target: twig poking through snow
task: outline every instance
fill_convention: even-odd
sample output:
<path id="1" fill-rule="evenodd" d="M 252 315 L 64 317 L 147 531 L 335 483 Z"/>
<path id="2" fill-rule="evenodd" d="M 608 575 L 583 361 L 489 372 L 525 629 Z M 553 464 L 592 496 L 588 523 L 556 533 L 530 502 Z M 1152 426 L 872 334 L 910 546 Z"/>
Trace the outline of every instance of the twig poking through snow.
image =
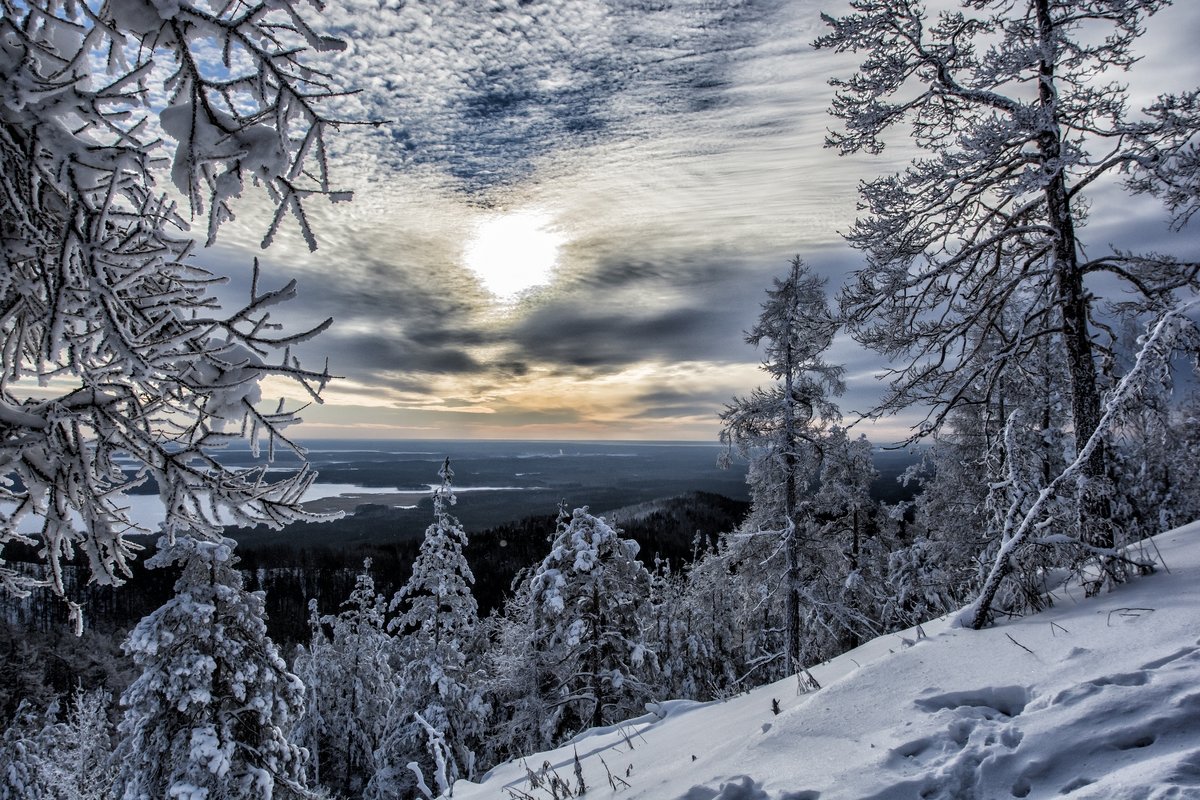
<path id="1" fill-rule="evenodd" d="M 601 755 L 600 759 L 605 768 L 610 786 L 614 792 L 624 788 L 632 788 L 629 783 L 619 776 L 614 776 L 609 767 Z"/>
<path id="2" fill-rule="evenodd" d="M 586 785 L 583 774 L 582 767 L 578 754 L 577 748 L 574 748 L 574 771 L 577 782 L 576 795 L 581 796 L 586 793 Z"/>
<path id="3" fill-rule="evenodd" d="M 1006 637 L 1015 644 L 1031 654 L 1036 654 L 1032 650 L 1018 642 L 1013 638 L 1010 634 L 1006 633 Z"/>
<path id="4" fill-rule="evenodd" d="M 1161 564 L 1167 574 L 1171 574 L 1171 571 L 1165 561 L 1159 549 L 1154 537 L 1150 537 L 1146 540 L 1154 549 L 1158 559 L 1158 563 Z"/>
<path id="5" fill-rule="evenodd" d="M 1154 608 L 1130 607 L 1121 607 L 1109 611 L 1107 616 L 1106 625 L 1111 627 L 1111 618 L 1113 614 L 1118 614 L 1123 617 L 1132 617 L 1134 618 L 1142 616 L 1140 612 L 1155 612 Z"/>

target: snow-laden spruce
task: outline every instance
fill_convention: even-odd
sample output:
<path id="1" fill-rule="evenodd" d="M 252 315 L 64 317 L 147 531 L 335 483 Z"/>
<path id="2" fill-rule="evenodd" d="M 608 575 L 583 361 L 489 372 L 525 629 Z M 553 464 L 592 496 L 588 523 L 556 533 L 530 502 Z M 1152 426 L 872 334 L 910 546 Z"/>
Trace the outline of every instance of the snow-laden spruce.
<path id="1" fill-rule="evenodd" d="M 475 579 L 463 551 L 469 541 L 460 522 L 448 509 L 456 503 L 452 485 L 454 473 L 447 458 L 439 470 L 440 484 L 433 497 L 434 522 L 427 528 L 409 579 L 391 601 L 390 609 L 399 613 L 388 624 L 395 635 L 394 646 L 399 665 L 400 694 L 385 718 L 386 729 L 377 756 L 377 767 L 365 794 L 370 798 L 400 798 L 415 791 L 444 793 L 457 779 L 476 776 L 477 748 L 489 713 L 479 688 L 471 651 L 478 624 L 478 607 L 471 588 Z"/>
<path id="2" fill-rule="evenodd" d="M 641 619 L 642 606 L 649 599 L 650 575 L 638 559 L 638 543 L 624 538 L 604 520 L 579 507 L 559 530 L 548 554 L 530 576 L 528 600 L 532 606 L 532 647 L 539 652 L 544 671 L 540 687 L 549 719 L 544 722 L 556 742 L 585 728 L 615 722 L 639 711 L 650 696 L 655 663 L 653 654 L 647 650 Z"/>
<path id="3" fill-rule="evenodd" d="M 393 662 L 393 641 L 386 629 L 386 599 L 376 591 L 369 558 L 365 560 L 349 597 L 342 603 L 340 613 L 316 617 L 316 603 L 312 601 L 312 635 L 308 646 L 299 650 L 293 666 L 306 688 L 306 708 L 294 734 L 295 742 L 309 750 L 312 781 L 348 796 L 359 796 L 377 768 L 388 718 L 401 690 L 398 671 Z"/>
<path id="4" fill-rule="evenodd" d="M 120 725 L 118 796 L 126 800 L 261 800 L 307 796 L 304 752 L 289 740 L 289 732 L 305 706 L 304 687 L 279 655 L 265 628 L 262 593 L 245 591 L 230 539 L 212 542 L 181 536 L 174 546 L 161 550 L 154 558 L 165 563 L 182 562 L 183 571 L 175 587 L 175 597 L 140 622 L 129 634 L 124 647 L 142 672 L 120 699 L 125 709 Z"/>

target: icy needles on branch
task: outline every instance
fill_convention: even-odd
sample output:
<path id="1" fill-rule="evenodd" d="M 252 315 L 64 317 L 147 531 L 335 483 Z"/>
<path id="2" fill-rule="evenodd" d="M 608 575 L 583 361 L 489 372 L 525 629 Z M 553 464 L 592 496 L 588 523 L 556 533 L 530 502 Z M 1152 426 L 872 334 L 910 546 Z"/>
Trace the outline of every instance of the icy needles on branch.
<path id="1" fill-rule="evenodd" d="M 297 450 L 282 431 L 297 418 L 282 405 L 260 409 L 260 379 L 271 374 L 295 380 L 315 399 L 330 375 L 301 367 L 288 349 L 324 329 L 326 322 L 300 334 L 280 334 L 269 313 L 295 289 L 259 292 L 257 265 L 248 305 L 229 316 L 221 315 L 207 289 L 220 279 L 189 262 L 192 243 L 172 201 L 155 190 L 156 148 L 173 157 L 171 177 L 197 214 L 207 212 L 210 241 L 248 179 L 264 187 L 277 209 L 272 234 L 286 210 L 294 214 L 311 246 L 315 244 L 304 218 L 301 200 L 315 193 L 330 194 L 323 136 L 331 123 L 318 107 L 335 93 L 327 77 L 302 66 L 303 51 L 340 46 L 314 32 L 289 0 L 252 6 L 118 0 L 96 3 L 0 0 L 0 248 L 5 266 L 0 279 L 0 541 L 37 543 L 50 571 L 33 579 L 0 563 L 0 586 L 18 595 L 39 584 L 63 593 L 62 563 L 81 549 L 97 582 L 119 584 L 137 547 L 125 537 L 138 529 L 127 514 L 126 494 L 152 477 L 167 507 L 167 538 L 184 529 L 211 538 L 225 524 L 278 526 L 305 515 L 296 505 L 312 477 L 304 470 L 283 480 L 269 480 L 265 468 L 229 469 L 214 459 L 213 451 L 240 437 Z M 172 150 L 156 139 L 150 121 L 159 109 L 163 128 L 179 142 Z"/>

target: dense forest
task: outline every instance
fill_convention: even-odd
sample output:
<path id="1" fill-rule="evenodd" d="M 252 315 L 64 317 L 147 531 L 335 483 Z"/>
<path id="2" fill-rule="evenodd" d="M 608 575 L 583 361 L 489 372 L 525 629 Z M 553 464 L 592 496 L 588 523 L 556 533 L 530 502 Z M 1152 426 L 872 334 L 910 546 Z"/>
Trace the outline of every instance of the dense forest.
<path id="1" fill-rule="evenodd" d="M 722 699 L 788 675 L 815 690 L 809 668 L 881 634 L 954 611 L 968 628 L 1041 607 L 1065 574 L 1099 594 L 1157 568 L 1145 537 L 1200 515 L 1200 399 L 1179 376 L 1200 348 L 1196 313 L 1200 266 L 1188 257 L 1107 249 L 1088 235 L 1089 187 L 1107 180 L 1161 199 L 1181 229 L 1196 212 L 1198 94 L 1163 95 L 1135 117 L 1109 71 L 1133 67 L 1141 24 L 1161 0 L 975 0 L 937 18 L 905 0 L 854 0 L 813 45 L 863 57 L 854 76 L 836 79 L 828 146 L 845 155 L 877 154 L 897 126 L 923 154 L 901 171 L 862 184 L 862 213 L 845 235 L 862 264 L 835 292 L 797 256 L 773 283 L 744 336 L 761 357 L 762 382 L 714 410 L 726 459 L 747 464 L 748 506 L 698 492 L 600 516 L 586 501 L 490 530 L 470 531 L 461 523 L 452 462 L 442 463 L 423 534 L 348 547 L 238 543 L 238 530 L 321 524 L 299 500 L 315 478 L 288 432 L 299 404 L 263 405 L 260 384 L 268 378 L 318 400 L 333 374 L 302 364 L 292 350 L 329 326 L 282 332 L 271 313 L 295 293 L 294 283 L 268 290 L 255 263 L 244 307 L 220 310 L 173 199 L 157 190 L 157 124 L 171 141 L 169 180 L 214 241 L 244 189 L 261 187 L 275 211 L 264 245 L 291 219 L 315 248 L 306 208 L 322 198 L 343 199 L 331 183 L 325 139 L 342 121 L 322 109 L 345 91 L 304 59 L 345 45 L 317 32 L 299 4 L 78 3 L 5 3 L 0 23 L 0 212 L 5 269 L 0 281 L 0 527 L 4 665 L 0 797 L 243 798 L 298 797 L 433 798 L 495 765 L 632 717 L 656 699 Z M 870 442 L 842 414 L 847 369 L 829 356 L 842 334 L 888 359 L 887 384 L 872 416 L 919 408 L 924 458 L 905 475 L 911 494 L 880 496 Z M 159 531 L 139 529 L 122 500 L 153 485 L 166 511 Z M 386 524 L 387 511 L 369 506 L 323 530 L 361 531 Z M 225 464 L 220 454 L 231 441 L 249 441 L 261 464 Z M 271 472 L 275 453 L 290 453 L 299 470 Z M 1096 275 L 1122 287 L 1105 295 L 1093 290 Z"/>

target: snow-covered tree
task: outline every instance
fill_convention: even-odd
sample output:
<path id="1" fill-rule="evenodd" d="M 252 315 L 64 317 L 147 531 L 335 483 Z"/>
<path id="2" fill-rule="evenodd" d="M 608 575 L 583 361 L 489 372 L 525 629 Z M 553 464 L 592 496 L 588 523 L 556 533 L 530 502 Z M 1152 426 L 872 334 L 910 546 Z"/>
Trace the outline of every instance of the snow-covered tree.
<path id="1" fill-rule="evenodd" d="M 851 439 L 844 428 L 834 425 L 825 437 L 819 488 L 814 498 L 813 541 L 817 544 L 805 553 L 809 574 L 802 583 L 805 612 L 806 639 L 811 640 L 809 662 L 815 657 L 826 658 L 859 645 L 864 636 L 878 634 L 878 604 L 884 600 L 887 553 L 891 545 L 881 540 L 871 486 L 878 474 L 874 467 L 871 444 L 864 435 Z"/>
<path id="2" fill-rule="evenodd" d="M 112 757 L 113 727 L 108 718 L 111 695 L 104 690 L 78 691 L 70 697 L 65 718 L 60 720 L 60 703 L 56 700 L 40 714 L 28 703 L 22 703 L 0 738 L 0 800 L 108 800 L 114 795 L 115 765 Z"/>
<path id="3" fill-rule="evenodd" d="M 1173 358 L 1169 369 L 1159 370 L 1154 383 L 1145 387 L 1139 405 L 1126 414 L 1119 428 L 1111 432 L 1108 440 L 1112 481 L 1123 488 L 1113 511 L 1133 541 L 1179 526 L 1200 516 L 1200 480 L 1196 468 L 1200 430 L 1196 422 L 1197 395 L 1193 392 L 1180 398 L 1181 390 L 1190 381 L 1181 374 L 1188 372 L 1185 357 Z M 1121 331 L 1121 343 L 1137 343 L 1136 326 L 1126 320 L 1126 329 Z M 1114 360 L 1126 367 L 1135 354 L 1130 346 L 1124 347 Z M 1197 353 L 1187 353 L 1194 360 Z"/>
<path id="4" fill-rule="evenodd" d="M 956 564 L 949 560 L 946 553 L 953 552 L 943 543 L 918 535 L 912 541 L 892 549 L 888 554 L 885 592 L 879 615 L 882 630 L 899 630 L 916 625 L 960 607 L 966 598 L 969 590 L 961 570 L 956 573 Z"/>
<path id="5" fill-rule="evenodd" d="M 988 550 L 994 540 L 988 511 L 991 485 L 989 436 L 983 421 L 988 409 L 981 405 L 965 405 L 950 414 L 946 425 L 933 436 L 932 444 L 902 478 L 906 482 L 919 482 L 920 489 L 912 505 L 909 542 L 889 555 L 889 583 L 891 598 L 887 618 L 914 625 L 929 617 L 926 611 L 944 613 L 959 607 L 978 586 Z"/>
<path id="6" fill-rule="evenodd" d="M 673 571 L 669 562 L 656 560 L 651 576 L 651 591 L 647 606 L 645 632 L 648 645 L 655 654 L 658 667 L 656 686 L 659 696 L 675 698 L 695 698 L 699 695 L 690 666 L 688 629 L 692 620 L 686 602 L 687 584 L 684 575 Z"/>
<path id="7" fill-rule="evenodd" d="M 541 612 L 533 601 L 532 568 L 517 573 L 512 585 L 513 593 L 506 601 L 502 613 L 482 620 L 486 651 L 484 655 L 485 695 L 491 711 L 481 762 L 487 765 L 549 749 L 554 745 L 555 703 L 550 690 L 551 672 L 545 638 L 547 631 L 541 623 Z"/>
<path id="8" fill-rule="evenodd" d="M 46 715 L 40 714 L 26 702 L 22 702 L 0 736 L 0 797 L 4 800 L 41 800 L 46 797 L 53 797 L 49 779 L 52 767 L 49 757 L 50 743 L 46 734 Z"/>
<path id="9" fill-rule="evenodd" d="M 890 389 L 876 411 L 884 413 L 922 403 L 932 409 L 915 436 L 935 432 L 957 406 L 993 395 L 1004 373 L 1047 343 L 1069 378 L 1069 428 L 1080 451 L 1100 423 L 1103 391 L 1093 275 L 1124 284 L 1131 307 L 1162 310 L 1176 290 L 1199 286 L 1195 261 L 1084 245 L 1085 212 L 1093 201 L 1085 192 L 1109 176 L 1124 176 L 1131 191 L 1159 194 L 1181 228 L 1197 209 L 1195 137 L 1200 121 L 1200 94 L 1163 95 L 1138 118 L 1127 113 L 1127 89 L 1108 75 L 1135 65 L 1134 46 L 1145 18 L 1167 5 L 1161 0 L 963 0 L 961 8 L 932 15 L 912 0 L 852 0 L 853 13 L 825 19 L 833 30 L 817 40 L 817 47 L 866 54 L 857 74 L 832 81 L 838 91 L 831 110 L 846 126 L 827 141 L 842 154 L 881 152 L 888 129 L 911 123 L 909 141 L 926 153 L 902 172 L 864 183 L 861 191 L 866 212 L 851 228 L 846 239 L 866 255 L 866 263 L 842 293 L 842 307 L 855 338 L 892 359 Z M 1105 448 L 1097 445 L 1079 474 L 1079 510 L 1088 543 L 1101 548 L 1113 547 L 1112 531 L 1102 524 L 1108 503 Z"/>
<path id="10" fill-rule="evenodd" d="M 209 241 L 233 214 L 232 202 L 248 180 L 262 187 L 278 210 L 267 236 L 268 242 L 289 210 L 312 245 L 301 202 L 312 194 L 329 194 L 323 139 L 330 122 L 319 106 L 335 94 L 327 76 L 303 64 L 305 50 L 340 47 L 308 27 L 299 0 L 251 6 L 186 2 L 0 0 L 0 244 L 0 543 L 37 540 L 48 571 L 34 578 L 0 564 L 0 589 L 19 595 L 41 585 L 63 595 L 62 562 L 80 552 L 98 583 L 120 584 L 137 547 L 127 536 L 140 530 L 129 520 L 125 495 L 152 478 L 168 508 L 168 528 L 216 538 L 212 522 L 281 525 L 304 516 L 296 502 L 313 477 L 305 469 L 286 477 L 222 465 L 213 454 L 234 438 L 292 447 L 282 429 L 296 418 L 282 406 L 260 407 L 260 379 L 273 375 L 298 380 L 315 398 L 329 375 L 302 369 L 287 349 L 325 327 L 284 335 L 267 319 L 272 307 L 294 295 L 294 282 L 272 292 L 260 289 L 257 265 L 247 305 L 231 312 L 218 309 L 209 289 L 219 279 L 193 262 L 187 221 L 155 181 L 169 160 L 170 179 L 197 215 L 206 215 Z M 38 533 L 30 538 L 17 531 L 31 520 Z"/>
<path id="11" fill-rule="evenodd" d="M 731 559 L 723 557 L 718 549 L 695 553 L 684 573 L 674 572 L 664 563 L 654 572 L 648 623 L 649 647 L 655 652 L 658 669 L 654 680 L 656 696 L 708 700 L 725 697 L 745 687 L 738 684 L 748 670 L 744 638 L 738 631 L 735 597 L 736 577 L 729 572 Z"/>
<path id="12" fill-rule="evenodd" d="M 1189 520 L 1200 518 L 1200 472 L 1193 467 L 1200 462 L 1200 392 L 1193 391 L 1170 415 L 1166 433 L 1160 437 L 1147 437 L 1143 441 L 1161 442 L 1168 453 L 1167 459 L 1159 459 L 1160 469 L 1157 478 L 1157 494 L 1163 498 L 1158 507 L 1158 530 L 1167 530 Z"/>
<path id="13" fill-rule="evenodd" d="M 433 498 L 434 521 L 427 529 L 409 579 L 392 600 L 391 609 L 399 613 L 390 624 L 397 637 L 397 651 L 404 665 L 401 670 L 402 697 L 394 706 L 388 722 L 387 760 L 407 766 L 414 761 L 424 778 L 443 793 L 459 778 L 473 778 L 476 770 L 475 744 L 485 725 L 487 710 L 473 674 L 471 647 L 478 627 L 478 607 L 471 588 L 475 579 L 463 551 L 467 544 L 467 534 L 448 508 L 456 502 L 452 487 L 453 471 L 447 457 L 438 473 L 442 481 Z M 373 783 L 373 797 L 394 797 L 397 777 L 412 778 L 394 767 L 381 769 Z"/>
<path id="14" fill-rule="evenodd" d="M 984 502 L 984 547 L 976 554 L 980 565 L 986 567 L 995 556 L 1009 511 L 1015 506 L 1025 510 L 1064 467 L 1071 451 L 1070 438 L 1063 428 L 1070 402 L 1065 392 L 1070 383 L 1063 364 L 1055 360 L 1050 340 L 1037 341 L 1028 359 L 1003 372 L 991 397 L 981 397 L 982 440 L 986 446 L 983 459 L 987 492 Z M 1014 596 L 997 607 L 1038 608 L 1047 592 L 1046 580 L 1059 566 L 1076 565 L 1091 558 L 1091 551 L 1077 549 L 1074 538 L 1013 554 L 1019 563 L 1008 586 Z M 1056 530 L 1077 531 L 1080 497 L 1073 492 L 1056 493 L 1043 512 L 1046 524 L 1053 524 Z M 1091 481 L 1092 489 L 1103 490 L 1107 511 L 1103 519 L 1091 519 L 1088 537 L 1095 538 L 1104 527 L 1111 532 L 1101 538 L 1112 539 L 1121 526 L 1114 524 L 1113 513 L 1124 501 L 1113 491 L 1109 473 L 1100 481 Z M 975 590 L 984 576 L 984 568 L 971 578 L 970 589 Z M 1111 453 L 1105 470 L 1111 473 Z"/>
<path id="15" fill-rule="evenodd" d="M 688 662 L 693 681 L 702 692 L 697 699 L 722 698 L 764 681 L 764 676 L 769 674 L 770 661 L 779 650 L 771 642 L 770 625 L 743 624 L 753 616 L 748 613 L 748 600 L 763 605 L 761 573 L 756 595 L 752 599 L 746 595 L 747 578 L 756 571 L 753 566 L 743 568 L 735 562 L 727 537 L 722 537 L 714 548 L 709 549 L 688 566 L 684 613 L 677 618 L 683 626 L 687 650 L 692 654 Z"/>
<path id="16" fill-rule="evenodd" d="M 654 655 L 647 650 L 640 610 L 650 597 L 650 575 L 637 557 L 638 543 L 624 538 L 602 518 L 581 507 L 573 512 L 570 522 L 556 536 L 549 552 L 530 577 L 531 600 L 537 610 L 535 641 L 545 646 L 545 663 L 551 675 L 546 684 L 552 716 L 555 743 L 587 728 L 610 724 L 640 713 L 649 697 L 648 677 L 654 668 Z"/>
<path id="17" fill-rule="evenodd" d="M 869 519 L 876 505 L 871 496 L 871 486 L 878 476 L 872 457 L 872 445 L 863 434 L 851 440 L 845 428 L 834 426 L 827 435 L 816 505 L 829 533 L 835 535 L 847 544 L 846 555 L 850 571 L 857 571 L 862 563 Z"/>
<path id="18" fill-rule="evenodd" d="M 959 607 L 979 590 L 1000 543 L 1005 518 L 1013 502 L 1026 508 L 1064 466 L 1063 456 L 1071 450 L 1063 430 L 1061 381 L 1047 388 L 1045 364 L 1037 364 L 1023 376 L 1012 370 L 1002 378 L 1001 387 L 990 401 L 983 398 L 952 410 L 918 465 L 911 469 L 905 479 L 919 481 L 921 490 L 914 500 L 908 541 L 888 556 L 888 592 L 883 617 L 900 628 Z M 1022 552 L 1018 573 L 1027 580 L 1020 589 L 1018 605 L 1044 595 L 1047 570 L 1077 561 L 1079 553 L 1061 552 L 1064 548 L 1047 546 Z M 1052 511 L 1058 523 L 1074 530 L 1075 497 L 1069 493 L 1055 496 Z"/>
<path id="19" fill-rule="evenodd" d="M 310 634 L 308 643 L 297 646 L 292 666 L 293 671 L 305 688 L 305 702 L 304 709 L 292 732 L 291 739 L 298 746 L 307 751 L 309 758 L 309 772 L 313 785 L 323 785 L 325 778 L 321 759 L 329 759 L 325 748 L 327 729 L 325 718 L 328 692 L 333 688 L 326 680 L 331 677 L 336 678 L 327 667 L 333 658 L 333 652 L 329 638 L 322 626 L 316 600 L 309 600 L 309 620 Z"/>
<path id="20" fill-rule="evenodd" d="M 1092 451 L 1101 446 L 1107 437 L 1143 406 L 1147 395 L 1153 395 L 1169 370 L 1171 358 L 1177 347 L 1194 352 L 1200 345 L 1200 325 L 1192 316 L 1200 300 L 1194 299 L 1176 305 L 1159 315 L 1144 338 L 1134 364 L 1106 398 L 1103 413 L 1095 430 L 1067 465 L 1032 497 L 1026 497 L 1024 491 L 1015 492 L 1004 517 L 1002 531 L 994 560 L 977 597 L 962 613 L 961 621 L 976 628 L 986 625 L 997 607 L 997 600 L 1014 579 L 1022 577 L 1018 568 L 1022 551 L 1037 546 L 1068 544 L 1083 548 L 1094 547 L 1088 541 L 1055 531 L 1052 525 L 1056 498 L 1070 489 L 1083 473 Z M 1152 564 L 1133 553 L 1116 553 L 1106 549 L 1103 555 L 1146 569 Z M 1010 480 L 1018 485 L 1024 482 L 1018 474 L 1023 468 L 1019 462 L 1010 461 Z M 1093 577 L 1089 589 L 1094 591 L 1102 578 Z M 1011 440 L 1011 417 L 1005 440 Z"/>
<path id="21" fill-rule="evenodd" d="M 159 551 L 152 560 L 184 564 L 174 598 L 141 621 L 129 634 L 125 647 L 143 672 L 121 697 L 125 712 L 119 726 L 120 792 L 124 800 L 158 800 L 166 797 L 193 800 L 243 800 L 306 796 L 305 753 L 288 739 L 289 730 L 304 709 L 304 686 L 287 669 L 265 629 L 262 592 L 245 592 L 230 539 L 213 542 L 180 536 L 173 546 Z"/>
<path id="22" fill-rule="evenodd" d="M 103 690 L 84 691 L 80 689 L 70 697 L 65 719 L 59 720 L 60 704 L 56 699 L 40 714 L 28 703 L 22 703 L 0 737 L 0 800 L 108 800 L 114 795 L 115 767 L 112 757 L 112 726 L 108 718 L 111 695 Z"/>
<path id="23" fill-rule="evenodd" d="M 309 750 L 314 782 L 348 796 L 360 796 L 377 768 L 377 758 L 384 739 L 387 718 L 400 693 L 397 668 L 392 663 L 393 640 L 386 629 L 386 599 L 376 591 L 369 558 L 365 560 L 350 596 L 342 603 L 340 613 L 317 618 L 313 603 L 312 633 L 308 644 L 298 655 L 293 667 L 306 688 L 305 711 L 295 733 L 295 742 Z"/>
<path id="24" fill-rule="evenodd" d="M 776 279 L 754 327 L 746 335 L 747 342 L 763 349 L 763 368 L 775 382 L 729 404 L 721 414 L 723 426 L 720 437 L 728 456 L 736 452 L 750 461 L 747 481 L 750 485 L 752 508 L 744 529 L 747 538 L 767 548 L 766 558 L 784 561 L 781 583 L 785 606 L 784 668 L 789 674 L 800 668 L 801 623 L 800 592 L 802 538 L 812 507 L 805 497 L 820 472 L 824 440 L 829 426 L 841 416 L 831 398 L 844 392 L 843 369 L 822 359 L 840 325 L 829 309 L 823 280 L 813 275 L 797 256 L 785 280 Z M 770 540 L 782 541 L 777 548 Z"/>
<path id="25" fill-rule="evenodd" d="M 70 698 L 65 720 L 53 723 L 51 740 L 51 752 L 56 774 L 51 783 L 57 787 L 62 800 L 108 800 L 112 795 L 116 777 L 116 765 L 112 756 L 114 728 L 108 717 L 112 695 L 104 690 L 78 691 Z"/>

